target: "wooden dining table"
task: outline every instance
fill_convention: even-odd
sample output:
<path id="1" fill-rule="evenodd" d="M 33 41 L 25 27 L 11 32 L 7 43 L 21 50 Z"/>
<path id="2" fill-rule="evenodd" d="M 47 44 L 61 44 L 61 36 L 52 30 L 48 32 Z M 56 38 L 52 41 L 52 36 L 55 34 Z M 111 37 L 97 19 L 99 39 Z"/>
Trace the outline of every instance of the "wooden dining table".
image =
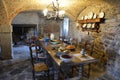
<path id="1" fill-rule="evenodd" d="M 71 65 L 75 65 L 79 67 L 78 70 L 78 76 L 76 76 L 80 79 L 82 76 L 82 71 L 83 67 L 81 67 L 85 64 L 90 64 L 98 61 L 96 60 L 98 59 L 92 58 L 94 57 L 87 55 L 89 54 L 85 54 L 85 56 L 82 56 L 82 54 L 80 54 L 80 49 L 78 48 L 76 48 L 75 51 L 72 51 L 68 54 L 71 54 L 73 57 L 71 63 L 72 61 Z M 62 62 L 63 62 L 60 58 L 56 57 L 56 52 L 57 51 L 53 50 L 53 48 L 55 45 L 48 43 L 46 46 L 43 41 L 42 45 L 47 52 L 50 57 L 52 60 L 52 62 L 54 66 L 54 80 L 58 80 L 59 76 L 60 67 Z"/>

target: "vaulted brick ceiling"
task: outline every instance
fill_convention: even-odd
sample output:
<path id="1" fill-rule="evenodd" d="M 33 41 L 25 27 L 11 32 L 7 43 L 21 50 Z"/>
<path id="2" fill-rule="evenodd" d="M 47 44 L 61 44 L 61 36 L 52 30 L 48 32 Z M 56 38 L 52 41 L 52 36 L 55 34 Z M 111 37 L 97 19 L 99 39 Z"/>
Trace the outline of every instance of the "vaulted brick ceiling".
<path id="1" fill-rule="evenodd" d="M 41 10 L 41 11 L 47 7 L 51 2 L 53 0 L 0 0 L 0 14 L 2 14 L 2 17 L 0 17 L 0 21 L 1 19 L 3 22 L 8 22 L 12 20 L 14 16 L 16 16 L 19 12 L 23 11 L 36 10 Z M 103 7 L 103 6 L 108 4 L 110 5 L 105 7 L 109 7 L 112 3 L 112 5 L 115 5 L 116 2 L 119 2 L 119 0 L 59 0 L 60 4 L 60 9 L 64 10 L 66 11 L 66 15 L 70 17 L 71 19 L 76 20 L 80 14 L 81 13 L 86 9 L 91 10 L 90 7 L 94 7 L 95 9 L 99 11 L 101 7 L 102 9 Z M 7 15 L 7 19 L 6 20 L 5 18 Z M 3 20 L 5 19 L 5 20 L 5 21 Z M 1 21 L 0 22 L 1 24 Z"/>

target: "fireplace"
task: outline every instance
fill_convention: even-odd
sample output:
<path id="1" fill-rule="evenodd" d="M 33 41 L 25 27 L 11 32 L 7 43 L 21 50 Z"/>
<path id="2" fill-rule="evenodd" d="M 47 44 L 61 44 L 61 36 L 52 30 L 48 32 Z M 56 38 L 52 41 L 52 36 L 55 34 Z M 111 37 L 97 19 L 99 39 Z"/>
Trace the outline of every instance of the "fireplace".
<path id="1" fill-rule="evenodd" d="M 26 44 L 28 39 L 32 36 L 36 36 L 37 34 L 37 25 L 35 24 L 12 24 L 13 28 L 12 38 L 13 40 L 13 44 L 16 45 L 21 45 Z"/>

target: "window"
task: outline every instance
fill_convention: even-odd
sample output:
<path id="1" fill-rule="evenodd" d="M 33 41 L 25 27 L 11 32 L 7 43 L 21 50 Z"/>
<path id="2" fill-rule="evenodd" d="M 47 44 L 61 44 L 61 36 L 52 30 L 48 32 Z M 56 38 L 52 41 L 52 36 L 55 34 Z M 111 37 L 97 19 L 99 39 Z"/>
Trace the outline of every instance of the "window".
<path id="1" fill-rule="evenodd" d="M 64 36 L 67 37 L 68 36 L 69 24 L 69 18 L 64 18 L 62 25 L 61 24 L 60 36 Z"/>

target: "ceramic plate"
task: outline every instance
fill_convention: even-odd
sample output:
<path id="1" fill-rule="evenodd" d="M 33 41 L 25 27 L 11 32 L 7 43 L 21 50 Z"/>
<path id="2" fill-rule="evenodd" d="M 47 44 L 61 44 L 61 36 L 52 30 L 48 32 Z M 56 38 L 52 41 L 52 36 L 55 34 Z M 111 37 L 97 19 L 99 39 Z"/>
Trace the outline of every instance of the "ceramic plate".
<path id="1" fill-rule="evenodd" d="M 91 26 L 90 22 L 88 25 L 87 23 L 87 28 L 90 28 Z"/>
<path id="2" fill-rule="evenodd" d="M 95 23 L 93 23 L 92 26 L 92 28 L 95 28 Z"/>
<path id="3" fill-rule="evenodd" d="M 93 18 L 94 20 L 97 16 L 98 15 L 94 14 Z"/>
<path id="4" fill-rule="evenodd" d="M 84 29 L 87 25 L 88 24 L 83 24 L 82 28 L 83 27 Z"/>
<path id="5" fill-rule="evenodd" d="M 84 18 L 85 20 L 88 19 L 88 16 L 85 16 Z"/>
<path id="6" fill-rule="evenodd" d="M 90 12 L 88 15 L 89 19 L 92 19 L 93 15 L 93 12 Z"/>
<path id="7" fill-rule="evenodd" d="M 81 19 L 82 20 L 85 18 L 82 16 Z"/>
<path id="8" fill-rule="evenodd" d="M 103 18 L 104 16 L 104 12 L 100 12 L 99 14 L 99 18 Z"/>

